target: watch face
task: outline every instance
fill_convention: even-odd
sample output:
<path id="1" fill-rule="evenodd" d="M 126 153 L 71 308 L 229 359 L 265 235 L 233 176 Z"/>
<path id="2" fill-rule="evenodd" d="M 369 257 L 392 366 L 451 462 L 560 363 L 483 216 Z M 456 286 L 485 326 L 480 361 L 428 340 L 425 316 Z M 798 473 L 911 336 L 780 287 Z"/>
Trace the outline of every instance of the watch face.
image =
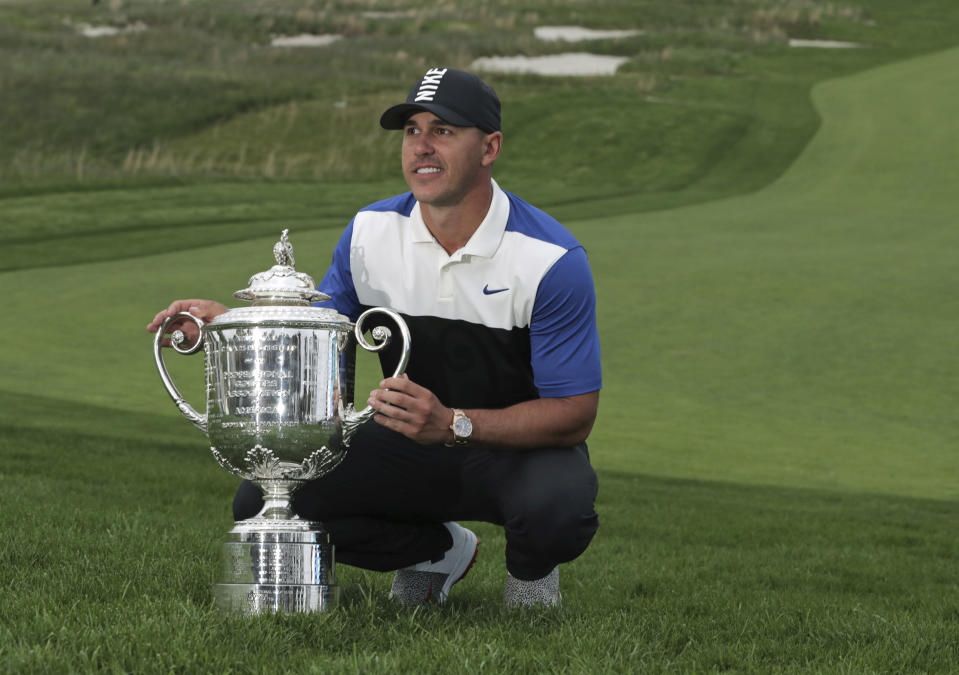
<path id="1" fill-rule="evenodd" d="M 472 432 L 472 424 L 470 419 L 466 417 L 459 417 L 454 421 L 453 426 L 454 436 L 461 438 L 466 438 L 470 436 Z"/>

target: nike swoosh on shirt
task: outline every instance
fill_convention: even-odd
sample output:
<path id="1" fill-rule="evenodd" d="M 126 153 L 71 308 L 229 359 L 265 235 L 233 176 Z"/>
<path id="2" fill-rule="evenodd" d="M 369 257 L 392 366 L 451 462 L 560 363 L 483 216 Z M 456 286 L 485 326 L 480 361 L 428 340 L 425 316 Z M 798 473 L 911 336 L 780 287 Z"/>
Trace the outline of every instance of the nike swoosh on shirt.
<path id="1" fill-rule="evenodd" d="M 490 295 L 503 292 L 509 290 L 508 288 L 490 289 L 488 284 L 484 286 L 483 293 L 486 295 Z"/>

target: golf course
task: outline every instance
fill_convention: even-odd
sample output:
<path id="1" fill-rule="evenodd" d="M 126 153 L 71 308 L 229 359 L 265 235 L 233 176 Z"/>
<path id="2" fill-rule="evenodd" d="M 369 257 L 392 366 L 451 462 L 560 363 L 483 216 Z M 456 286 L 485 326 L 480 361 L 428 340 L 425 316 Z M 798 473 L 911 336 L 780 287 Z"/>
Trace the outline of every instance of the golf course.
<path id="1" fill-rule="evenodd" d="M 955 288 L 959 258 L 959 7 L 945 0 L 666 2 L 502 2 L 170 0 L 0 0 L 0 285 L 5 321 L 0 344 L 0 672 L 262 673 L 957 672 L 959 668 L 959 298 Z M 175 298 L 210 297 L 240 307 L 231 294 L 273 264 L 272 245 L 288 227 L 299 270 L 321 279 L 341 232 L 357 208 L 406 189 L 400 174 L 398 135 L 379 129 L 378 116 L 433 64 L 466 69 L 478 57 L 519 53 L 544 56 L 573 50 L 624 57 L 615 75 L 549 77 L 532 73 L 483 73 L 503 99 L 504 152 L 494 173 L 501 186 L 558 217 L 585 246 L 595 278 L 604 385 L 589 448 L 599 479 L 599 531 L 585 555 L 560 568 L 563 604 L 550 611 L 510 611 L 503 606 L 504 539 L 501 527 L 472 523 L 482 543 L 476 565 L 443 607 L 401 608 L 386 599 L 392 576 L 338 565 L 341 605 L 329 614 L 238 618 L 219 613 L 211 595 L 238 479 L 217 466 L 204 435 L 182 418 L 161 385 L 145 325 Z M 636 28 L 636 36 L 554 45 L 532 37 L 536 25 Z M 204 358 L 171 353 L 165 359 L 176 383 L 195 408 L 204 406 Z M 271 35 L 343 35 L 329 47 L 270 47 Z M 360 353 L 357 393 L 376 386 L 374 356 Z M 112 27 L 117 32 L 89 38 L 90 26 Z"/>

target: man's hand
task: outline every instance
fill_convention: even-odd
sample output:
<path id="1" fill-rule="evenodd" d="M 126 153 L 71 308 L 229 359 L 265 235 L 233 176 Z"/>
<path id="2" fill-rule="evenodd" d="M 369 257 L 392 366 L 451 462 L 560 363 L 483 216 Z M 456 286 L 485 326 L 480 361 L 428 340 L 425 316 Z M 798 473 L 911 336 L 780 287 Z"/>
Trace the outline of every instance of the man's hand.
<path id="1" fill-rule="evenodd" d="M 433 444 L 452 441 L 453 436 L 450 427 L 452 419 L 452 409 L 444 406 L 431 391 L 413 382 L 404 374 L 397 378 L 387 378 L 380 383 L 380 388 L 371 392 L 368 402 L 378 414 L 373 417 L 374 421 L 403 435 L 420 444 Z"/>
<path id="2" fill-rule="evenodd" d="M 188 312 L 205 322 L 209 322 L 218 315 L 227 312 L 228 308 L 220 303 L 211 300 L 195 299 L 176 300 L 167 308 L 158 313 L 146 327 L 147 331 L 155 333 L 167 318 L 181 312 Z M 179 319 L 172 322 L 167 328 L 167 333 L 161 341 L 161 346 L 166 347 L 171 346 L 169 335 L 179 328 L 187 338 L 183 348 L 194 345 L 199 338 L 199 331 L 195 323 L 186 319 Z"/>

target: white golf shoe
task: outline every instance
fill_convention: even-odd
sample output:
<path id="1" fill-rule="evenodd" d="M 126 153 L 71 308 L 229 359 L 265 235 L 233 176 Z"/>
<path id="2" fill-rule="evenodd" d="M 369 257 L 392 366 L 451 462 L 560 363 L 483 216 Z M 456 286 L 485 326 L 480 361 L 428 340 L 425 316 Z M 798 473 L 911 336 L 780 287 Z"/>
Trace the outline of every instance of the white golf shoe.
<path id="1" fill-rule="evenodd" d="M 389 596 L 404 605 L 418 605 L 432 602 L 439 604 L 445 603 L 453 585 L 465 577 L 475 560 L 478 552 L 478 539 L 473 532 L 451 521 L 443 524 L 452 535 L 453 545 L 439 559 L 423 562 L 398 570 L 395 575 Z"/>

